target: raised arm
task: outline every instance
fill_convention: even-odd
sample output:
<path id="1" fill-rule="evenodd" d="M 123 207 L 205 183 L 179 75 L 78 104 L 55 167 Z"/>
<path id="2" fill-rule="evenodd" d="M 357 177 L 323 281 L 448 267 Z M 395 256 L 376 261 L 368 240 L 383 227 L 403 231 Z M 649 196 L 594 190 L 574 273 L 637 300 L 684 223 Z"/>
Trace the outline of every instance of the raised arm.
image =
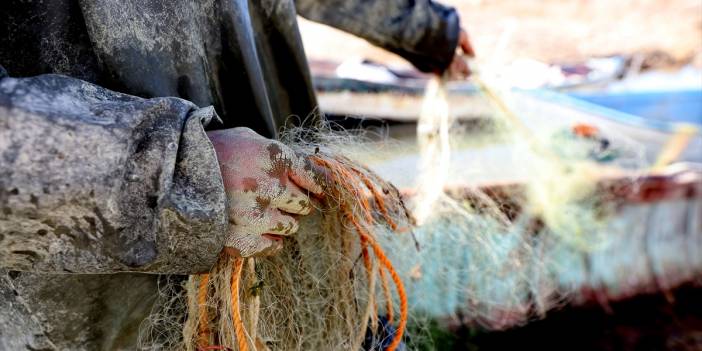
<path id="1" fill-rule="evenodd" d="M 374 44 L 402 56 L 421 70 L 427 72 L 441 72 L 448 68 L 453 60 L 460 33 L 460 23 L 458 15 L 454 9 L 446 7 L 430 0 L 296 0 L 297 11 L 302 16 L 308 19 L 335 27 L 365 39 Z"/>

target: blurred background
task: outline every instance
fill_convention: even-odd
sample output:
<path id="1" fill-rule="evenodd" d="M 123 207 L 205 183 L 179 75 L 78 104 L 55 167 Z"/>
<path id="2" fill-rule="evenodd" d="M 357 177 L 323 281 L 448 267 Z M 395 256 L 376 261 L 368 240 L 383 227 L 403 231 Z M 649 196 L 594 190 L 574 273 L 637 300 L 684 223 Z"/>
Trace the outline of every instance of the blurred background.
<path id="1" fill-rule="evenodd" d="M 618 1 L 596 0 L 501 0 L 497 1 L 475 0 L 447 0 L 442 2 L 457 9 L 478 55 L 490 59 L 500 59 L 506 62 L 527 58 L 550 64 L 580 63 L 594 57 L 621 56 L 644 61 L 643 68 L 655 67 L 663 69 L 673 69 L 692 64 L 698 68 L 702 68 L 702 2 L 695 0 L 622 0 Z M 397 56 L 377 48 L 353 36 L 323 25 L 300 19 L 300 28 L 308 57 L 313 61 L 322 60 L 341 62 L 354 55 L 389 65 L 410 66 Z"/>
<path id="2" fill-rule="evenodd" d="M 569 246 L 548 249 L 520 236 L 522 248 L 543 250 L 528 259 L 513 259 L 508 249 L 502 258 L 498 244 L 486 248 L 497 253 L 481 266 L 473 260 L 450 262 L 455 252 L 437 253 L 443 260 L 405 265 L 413 268 L 409 290 L 419 299 L 414 308 L 429 315 L 432 341 L 419 348 L 464 350 L 521 348 L 585 350 L 702 350 L 702 140 L 698 131 L 702 126 L 702 0 L 498 0 L 443 0 L 459 11 L 463 27 L 469 32 L 484 79 L 490 73 L 500 76 L 498 87 L 515 95 L 504 100 L 518 119 L 542 145 L 556 145 L 558 162 L 545 161 L 537 152 L 527 152 L 519 139 L 509 141 L 515 126 L 500 129 L 494 104 L 472 80 L 447 82 L 451 134 L 451 163 L 442 184 L 473 211 L 478 207 L 470 189 L 481 189 L 514 224 L 522 211 L 538 229 L 518 227 L 547 243 L 547 235 L 561 238 L 571 235 L 550 227 L 544 212 L 529 212 L 532 200 L 519 197 L 506 184 L 553 192 L 567 197 L 584 182 L 559 168 L 579 167 L 587 161 L 588 180 L 597 204 L 577 202 L 578 209 L 594 215 L 597 226 L 572 214 L 563 220 L 607 238 L 607 249 L 593 250 Z M 417 125 L 421 123 L 429 75 L 420 73 L 404 60 L 351 35 L 300 18 L 300 29 L 316 85 L 321 110 L 332 120 L 348 128 L 377 132 L 375 139 L 360 147 L 356 156 L 407 193 L 416 186 L 421 155 L 426 151 L 418 146 Z M 417 267 L 438 273 L 432 264 L 468 274 L 469 280 L 481 280 L 483 285 L 467 288 L 443 277 L 415 276 Z M 563 180 L 553 186 L 545 185 L 534 165 L 549 164 L 548 176 Z M 539 281 L 523 267 L 543 263 L 546 280 Z M 465 243 L 455 243 L 454 251 L 481 251 Z M 432 251 L 432 233 L 417 234 Z M 470 223 L 461 235 L 481 235 Z M 562 252 L 575 255 L 577 264 L 563 261 Z M 603 207 L 610 211 L 606 220 L 598 217 Z M 507 287 L 503 272 L 517 283 Z M 483 219 L 490 216 L 481 211 L 469 213 Z M 452 232 L 440 226 L 425 231 Z M 551 203 L 553 212 L 567 212 Z M 446 286 L 444 293 L 436 293 L 436 286 Z"/>

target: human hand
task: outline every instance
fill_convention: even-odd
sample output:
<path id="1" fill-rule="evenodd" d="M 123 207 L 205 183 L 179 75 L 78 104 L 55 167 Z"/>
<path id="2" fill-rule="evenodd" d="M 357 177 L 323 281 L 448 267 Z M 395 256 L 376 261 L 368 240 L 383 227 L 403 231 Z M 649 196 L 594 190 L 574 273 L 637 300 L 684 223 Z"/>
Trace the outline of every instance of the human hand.
<path id="1" fill-rule="evenodd" d="M 208 136 L 212 142 L 218 159 L 227 197 L 227 206 L 230 225 L 224 251 L 233 256 L 271 255 L 283 247 L 283 236 L 294 234 L 298 229 L 297 216 L 309 214 L 312 209 L 308 193 L 321 194 L 322 190 L 313 164 L 306 159 L 295 154 L 293 150 L 278 141 L 267 139 L 244 127 L 208 132 Z"/>
<path id="2" fill-rule="evenodd" d="M 470 69 L 463 56 L 475 57 L 475 53 L 466 30 L 462 28 L 459 34 L 459 38 L 457 48 L 457 52 L 447 70 L 448 76 L 451 79 L 465 79 L 471 74 Z"/>

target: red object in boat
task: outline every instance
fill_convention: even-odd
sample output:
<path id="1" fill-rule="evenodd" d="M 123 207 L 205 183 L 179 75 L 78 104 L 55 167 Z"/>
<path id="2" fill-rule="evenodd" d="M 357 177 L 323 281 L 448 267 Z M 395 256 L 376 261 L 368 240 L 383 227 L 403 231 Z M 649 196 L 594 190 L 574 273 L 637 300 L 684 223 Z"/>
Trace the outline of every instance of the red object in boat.
<path id="1" fill-rule="evenodd" d="M 591 138 L 595 137 L 599 132 L 598 128 L 592 125 L 584 123 L 579 123 L 575 125 L 574 125 L 572 129 L 572 131 L 574 134 L 582 137 Z"/>

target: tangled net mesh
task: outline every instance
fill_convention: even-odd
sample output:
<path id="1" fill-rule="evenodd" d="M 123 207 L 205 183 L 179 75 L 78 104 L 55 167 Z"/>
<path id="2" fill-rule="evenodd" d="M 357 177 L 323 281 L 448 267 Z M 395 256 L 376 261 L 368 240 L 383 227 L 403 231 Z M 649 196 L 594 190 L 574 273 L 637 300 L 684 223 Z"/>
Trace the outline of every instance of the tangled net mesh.
<path id="1" fill-rule="evenodd" d="M 554 129 L 529 130 L 498 106 L 493 135 L 481 135 L 483 142 L 476 146 L 472 140 L 468 148 L 483 148 L 492 145 L 507 145 L 512 167 L 521 169 L 522 179 L 518 186 L 484 187 L 467 184 L 459 194 L 447 190 L 455 163 L 453 152 L 465 150 L 465 142 L 477 136 L 463 131 L 449 116 L 445 87 L 438 78 L 428 87 L 417 135 L 420 158 L 417 182 L 408 205 L 415 217 L 409 216 L 398 190 L 391 184 L 351 159 L 361 159 L 372 164 L 368 155 L 392 154 L 405 147 L 383 139 L 378 142 L 325 130 L 288 130 L 284 142 L 328 171 L 326 195 L 318 205 L 318 214 L 302 218 L 299 233 L 287 239 L 283 250 L 277 256 L 242 260 L 223 256 L 208 275 L 192 276 L 186 280 L 173 277 L 162 285 L 161 300 L 143 327 L 140 344 L 143 348 L 201 350 L 327 350 L 396 349 L 403 339 L 409 349 L 434 349 L 431 327 L 433 320 L 448 320 L 491 330 L 515 326 L 539 317 L 570 300 L 577 289 L 602 284 L 588 260 L 588 253 L 610 249 L 610 243 L 622 241 L 636 224 L 621 215 L 598 189 L 598 181 L 608 172 L 636 187 L 637 177 L 651 165 L 640 144 L 613 131 L 606 135 L 617 157 L 605 163 L 592 161 L 593 141 L 566 135 Z M 464 179 L 479 178 L 492 164 L 468 162 L 472 173 L 458 174 Z M 540 111 L 519 110 L 520 116 Z"/>
<path id="2" fill-rule="evenodd" d="M 594 158 L 602 158 L 599 141 L 572 135 L 570 130 L 524 125 L 520 118 L 540 111 L 519 110 L 519 118 L 505 103 L 510 96 L 487 96 L 496 105 L 494 117 L 496 136 L 481 135 L 483 143 L 460 147 L 462 143 L 476 134 L 463 133 L 444 108 L 446 87 L 440 79 L 430 82 L 426 97 L 440 101 L 424 105 L 434 107 L 423 111 L 418 124 L 419 151 L 422 155 L 416 192 L 408 204 L 421 224 L 414 232 L 422 250 L 418 255 L 407 255 L 413 248 L 412 243 L 383 236 L 383 242 L 406 282 L 412 314 L 438 318 L 489 330 L 501 329 L 520 325 L 570 301 L 577 289 L 602 287 L 591 270 L 588 254 L 608 249 L 612 243 L 625 239 L 633 226 L 629 218 L 617 215 L 618 208 L 598 187 L 598 182 L 611 176 L 623 181 L 620 185 L 635 187 L 638 178 L 652 162 L 644 157 L 643 147 L 626 136 L 607 131 L 608 151 L 616 150 L 616 157 L 602 163 Z M 450 192 L 452 170 L 458 163 L 452 154 L 468 149 L 491 148 L 509 151 L 498 154 L 510 159 L 500 173 L 520 173 L 519 183 L 484 186 L 495 174 L 481 173 L 500 160 L 462 161 L 472 165 L 470 174 L 460 174 L 460 191 Z M 470 183 L 472 176 L 488 180 L 482 184 Z M 483 86 L 483 95 L 496 94 L 493 90 Z"/>

